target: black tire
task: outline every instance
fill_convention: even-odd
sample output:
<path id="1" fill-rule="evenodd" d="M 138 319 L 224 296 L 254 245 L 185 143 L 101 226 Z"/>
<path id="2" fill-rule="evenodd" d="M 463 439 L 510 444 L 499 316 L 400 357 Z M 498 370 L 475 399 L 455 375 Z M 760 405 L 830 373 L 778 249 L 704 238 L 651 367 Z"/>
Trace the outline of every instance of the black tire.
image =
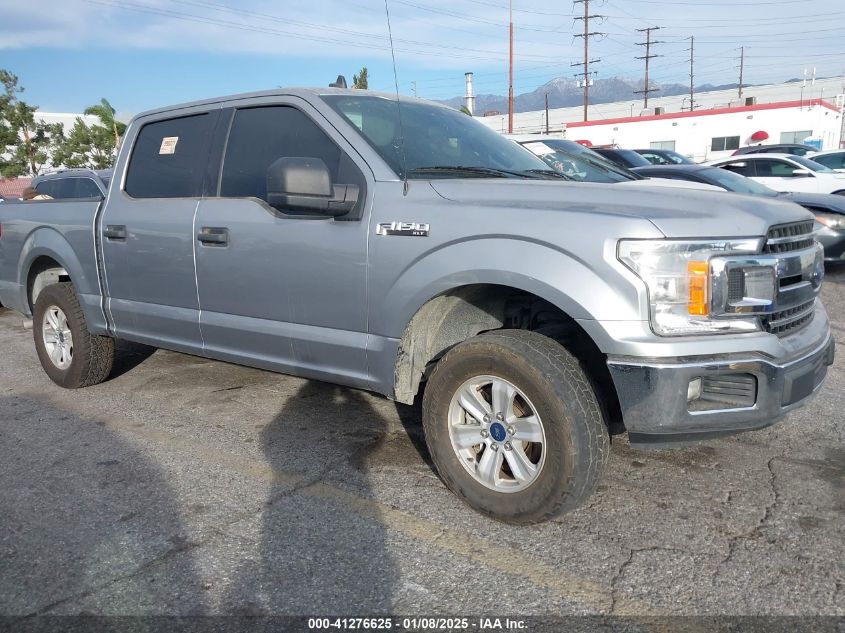
<path id="1" fill-rule="evenodd" d="M 438 362 L 428 381 L 423 398 L 423 424 L 427 446 L 438 473 L 448 488 L 477 511 L 502 522 L 518 524 L 537 523 L 574 509 L 583 503 L 595 490 L 607 463 L 610 443 L 608 432 L 590 381 L 575 357 L 553 340 L 535 332 L 516 330 L 501 330 L 474 337 L 457 345 Z M 506 379 L 527 396 L 542 419 L 545 433 L 545 463 L 533 482 L 526 489 L 516 492 L 499 492 L 483 485 L 463 467 L 449 437 L 448 412 L 453 395 L 468 380 L 484 374 Z"/>
<path id="2" fill-rule="evenodd" d="M 88 330 L 82 309 L 71 283 L 58 283 L 47 287 L 38 295 L 33 312 L 33 332 L 37 354 L 44 370 L 54 383 L 64 388 L 73 389 L 91 386 L 104 382 L 111 372 L 115 356 L 114 340 L 108 337 L 92 335 Z M 67 318 L 67 324 L 73 338 L 73 346 L 71 362 L 67 368 L 59 368 L 50 358 L 43 338 L 43 325 L 45 314 L 52 305 L 59 308 Z"/>

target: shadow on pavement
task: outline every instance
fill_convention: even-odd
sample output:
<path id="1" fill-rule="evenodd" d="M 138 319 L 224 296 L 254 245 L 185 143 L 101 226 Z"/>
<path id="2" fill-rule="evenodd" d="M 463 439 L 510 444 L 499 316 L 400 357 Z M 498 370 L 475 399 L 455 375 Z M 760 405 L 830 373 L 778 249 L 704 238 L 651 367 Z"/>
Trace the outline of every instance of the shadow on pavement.
<path id="1" fill-rule="evenodd" d="M 108 377 L 107 381 L 113 380 L 133 370 L 152 356 L 157 350 L 156 348 L 141 344 L 122 340 L 116 340 L 116 354 L 112 370 Z"/>
<path id="2" fill-rule="evenodd" d="M 278 478 L 271 486 L 269 497 L 255 525 L 241 526 L 241 538 L 261 540 L 255 560 L 246 561 L 235 575 L 221 606 L 222 613 L 238 615 L 311 615 L 319 614 L 372 615 L 389 613 L 400 572 L 388 551 L 386 529 L 378 518 L 358 513 L 331 495 L 319 494 L 325 482 L 365 498 L 372 497 L 368 474 L 368 459 L 385 442 L 386 422 L 360 392 L 310 380 L 289 398 L 280 412 L 261 432 L 261 446 L 268 464 L 277 472 L 296 473 L 301 479 Z"/>
<path id="3" fill-rule="evenodd" d="M 438 475 L 432 460 L 426 444 L 424 432 L 422 424 L 422 414 L 421 395 L 418 395 L 413 405 L 407 405 L 396 402 L 395 405 L 398 416 L 410 440 L 420 457 L 422 461 L 426 464 L 433 474 Z"/>
<path id="4" fill-rule="evenodd" d="M 0 614 L 5 616 L 47 614 L 135 614 L 168 613 L 176 599 L 192 603 L 196 614 L 206 613 L 191 552 L 193 546 L 181 522 L 179 507 L 162 471 L 127 440 L 100 422 L 84 419 L 37 399 L 13 396 L 0 398 L 0 557 Z"/>

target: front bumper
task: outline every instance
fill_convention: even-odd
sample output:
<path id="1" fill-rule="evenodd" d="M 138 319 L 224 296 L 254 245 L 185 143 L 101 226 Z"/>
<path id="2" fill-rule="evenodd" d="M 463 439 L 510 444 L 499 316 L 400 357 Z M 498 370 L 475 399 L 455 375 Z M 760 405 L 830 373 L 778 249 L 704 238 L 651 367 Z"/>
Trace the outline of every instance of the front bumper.
<path id="1" fill-rule="evenodd" d="M 819 389 L 834 358 L 834 343 L 826 320 L 822 327 L 809 326 L 789 337 L 804 338 L 800 353 L 781 359 L 775 359 L 758 354 L 693 356 L 674 360 L 664 358 L 644 361 L 628 358 L 608 358 L 608 366 L 617 391 L 626 428 L 632 443 L 668 443 L 693 441 L 760 428 L 773 424 L 791 410 L 797 408 Z M 737 378 L 747 379 L 753 386 L 743 391 L 744 402 L 707 403 L 709 410 L 696 410 L 698 404 L 687 401 L 689 384 L 699 377 L 707 384 L 716 385 L 715 389 L 725 391 L 724 385 Z M 737 393 L 729 385 L 727 391 Z"/>

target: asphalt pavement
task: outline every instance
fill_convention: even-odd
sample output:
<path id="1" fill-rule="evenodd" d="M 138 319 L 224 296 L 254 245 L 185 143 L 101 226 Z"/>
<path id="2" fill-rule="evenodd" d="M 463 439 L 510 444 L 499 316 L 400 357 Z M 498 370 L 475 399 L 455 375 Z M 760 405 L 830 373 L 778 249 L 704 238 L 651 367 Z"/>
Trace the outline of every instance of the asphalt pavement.
<path id="1" fill-rule="evenodd" d="M 554 521 L 531 527 L 505 526 L 477 515 L 446 490 L 431 468 L 421 439 L 419 408 L 395 404 L 373 394 L 168 352 L 128 347 L 110 381 L 88 389 L 67 392 L 53 385 L 39 367 L 31 338 L 18 315 L 0 308 L 0 615 L 310 615 L 438 614 L 554 615 L 571 614 L 685 615 L 845 615 L 845 275 L 830 269 L 823 294 L 841 351 L 821 392 L 808 404 L 769 429 L 670 451 L 639 451 L 615 437 L 607 476 L 588 506 Z"/>

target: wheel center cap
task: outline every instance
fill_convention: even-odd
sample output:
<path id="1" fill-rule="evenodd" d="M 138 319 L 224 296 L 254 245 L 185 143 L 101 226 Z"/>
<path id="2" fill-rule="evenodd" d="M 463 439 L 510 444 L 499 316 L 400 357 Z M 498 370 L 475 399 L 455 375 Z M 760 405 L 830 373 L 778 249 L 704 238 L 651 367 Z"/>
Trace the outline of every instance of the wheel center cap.
<path id="1" fill-rule="evenodd" d="M 505 440 L 507 434 L 504 425 L 498 422 L 496 422 L 491 425 L 490 430 L 490 434 L 493 439 L 498 442 L 501 442 Z"/>
<path id="2" fill-rule="evenodd" d="M 60 343 L 64 343 L 65 340 L 64 335 L 62 332 L 59 332 L 58 336 L 59 340 Z"/>

